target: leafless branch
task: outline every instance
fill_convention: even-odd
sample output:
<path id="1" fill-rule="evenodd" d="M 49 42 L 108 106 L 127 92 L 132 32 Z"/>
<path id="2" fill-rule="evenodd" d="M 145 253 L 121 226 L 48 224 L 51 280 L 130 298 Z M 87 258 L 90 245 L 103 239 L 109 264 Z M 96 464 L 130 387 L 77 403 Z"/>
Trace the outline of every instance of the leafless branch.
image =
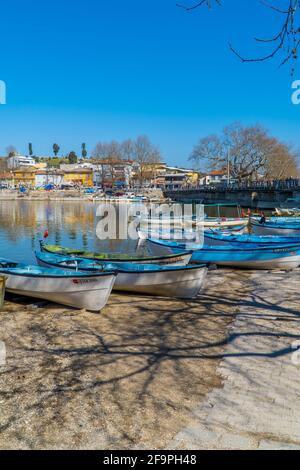
<path id="1" fill-rule="evenodd" d="M 268 53 L 260 57 L 244 57 L 230 42 L 229 45 L 230 50 L 243 62 L 262 62 L 273 58 L 282 52 L 283 58 L 280 65 L 283 65 L 292 60 L 296 60 L 298 57 L 298 51 L 300 44 L 300 14 L 300 0 L 283 0 L 286 4 L 286 8 L 280 8 L 265 0 L 261 0 L 262 5 L 279 14 L 282 16 L 282 22 L 279 31 L 273 36 L 269 38 L 253 38 L 260 43 L 264 43 L 273 44 L 273 49 Z M 194 10 L 203 6 L 211 7 L 213 2 L 221 5 L 221 0 L 202 0 L 190 6 L 188 6 L 181 4 L 176 5 L 188 11 Z"/>

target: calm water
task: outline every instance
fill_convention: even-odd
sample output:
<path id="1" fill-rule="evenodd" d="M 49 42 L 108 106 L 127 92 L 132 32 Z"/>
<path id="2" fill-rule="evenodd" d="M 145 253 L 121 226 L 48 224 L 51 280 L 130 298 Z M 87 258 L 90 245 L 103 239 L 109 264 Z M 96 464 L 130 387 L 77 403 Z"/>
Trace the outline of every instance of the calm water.
<path id="1" fill-rule="evenodd" d="M 19 200 L 17 201 L 0 201 L 0 256 L 17 261 L 29 263 L 35 262 L 34 251 L 39 249 L 39 241 L 42 237 L 45 230 L 49 231 L 48 242 L 58 244 L 69 247 L 91 249 L 97 251 L 109 251 L 133 253 L 137 250 L 138 241 L 132 240 L 99 240 L 96 235 L 96 227 L 100 219 L 96 214 L 98 205 L 90 202 L 25 201 Z M 139 247 L 138 251 L 142 251 L 143 247 Z"/>
<path id="2" fill-rule="evenodd" d="M 100 240 L 96 235 L 96 227 L 100 220 L 96 212 L 100 204 L 82 201 L 57 202 L 53 201 L 30 201 L 18 200 L 16 201 L 0 201 L 0 257 L 28 263 L 35 262 L 34 250 L 39 250 L 39 241 L 42 237 L 45 230 L 49 231 L 48 242 L 74 248 L 84 248 L 90 250 L 106 252 L 140 253 L 145 251 L 145 246 L 139 244 L 137 240 Z M 222 208 L 222 216 L 234 217 L 238 215 L 236 208 Z M 217 216 L 217 208 L 210 208 L 205 212 L 210 216 Z M 122 210 L 118 204 L 117 210 Z"/>

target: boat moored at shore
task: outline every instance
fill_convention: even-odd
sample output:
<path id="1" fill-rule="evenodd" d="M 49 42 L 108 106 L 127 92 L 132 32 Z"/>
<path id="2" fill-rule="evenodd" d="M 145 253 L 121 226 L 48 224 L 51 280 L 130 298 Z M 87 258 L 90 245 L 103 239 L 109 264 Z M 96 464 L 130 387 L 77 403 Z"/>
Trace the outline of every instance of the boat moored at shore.
<path id="1" fill-rule="evenodd" d="M 117 277 L 113 289 L 119 291 L 125 291 L 158 296 L 189 299 L 197 296 L 203 288 L 207 272 L 207 265 L 173 266 L 168 267 L 151 264 L 113 263 L 94 262 L 79 257 L 73 258 L 49 253 L 37 252 L 35 254 L 39 265 L 56 268 L 67 269 L 74 271 L 95 272 L 110 270 L 117 270 Z"/>
<path id="2" fill-rule="evenodd" d="M 297 268 L 300 263 L 300 244 L 294 245 L 279 245 L 263 247 L 259 245 L 234 247 L 215 246 L 215 247 L 205 245 L 199 248 L 198 244 L 186 243 L 178 243 L 174 241 L 166 241 L 162 240 L 148 239 L 149 248 L 152 253 L 159 254 L 176 253 L 177 250 L 188 249 L 193 250 L 192 262 L 206 263 L 210 263 L 222 266 L 227 266 L 250 269 L 278 269 L 289 270 Z"/>
<path id="3" fill-rule="evenodd" d="M 268 235 L 283 236 L 287 236 L 300 237 L 300 220 L 294 219 L 293 220 L 279 219 L 272 218 L 271 220 L 268 220 L 263 223 L 260 221 L 251 218 L 251 228 L 253 233 L 257 235 Z"/>
<path id="4" fill-rule="evenodd" d="M 192 252 L 183 251 L 176 254 L 172 253 L 167 255 L 158 256 L 152 255 L 141 255 L 121 253 L 105 253 L 89 252 L 84 250 L 61 247 L 62 246 L 48 244 L 41 240 L 40 245 L 41 251 L 68 256 L 74 256 L 84 258 L 92 261 L 125 263 L 146 264 L 156 264 L 169 266 L 170 265 L 184 265 L 188 264 L 192 256 Z"/>
<path id="5" fill-rule="evenodd" d="M 102 273 L 87 273 L 71 272 L 67 270 L 62 270 L 23 264 L 0 258 L 0 273 L 7 277 L 6 284 L 6 290 L 15 294 L 49 300 L 61 304 L 81 309 L 82 308 L 93 311 L 100 311 L 106 304 L 116 279 L 116 271 L 112 270 L 108 270 Z"/>

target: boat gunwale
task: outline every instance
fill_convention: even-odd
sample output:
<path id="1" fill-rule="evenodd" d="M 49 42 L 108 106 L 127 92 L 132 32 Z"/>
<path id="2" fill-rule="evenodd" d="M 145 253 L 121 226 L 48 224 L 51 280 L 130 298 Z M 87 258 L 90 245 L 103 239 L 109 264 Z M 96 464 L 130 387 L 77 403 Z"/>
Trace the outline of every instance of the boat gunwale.
<path id="1" fill-rule="evenodd" d="M 300 221 L 288 222 L 285 225 L 279 222 L 271 221 L 267 221 L 263 224 L 262 224 L 255 220 L 251 220 L 251 225 L 254 227 L 262 227 L 268 229 L 269 229 L 292 230 L 300 233 Z"/>
<path id="2" fill-rule="evenodd" d="M 145 271 L 134 271 L 116 268 L 116 273 L 131 274 L 148 274 L 161 273 L 175 271 L 179 272 L 185 270 L 191 270 L 208 268 L 208 263 L 195 263 L 179 266 L 161 266 L 156 269 Z M 85 271 L 92 270 L 98 268 L 82 268 L 81 270 L 79 266 L 77 266 L 78 271 Z M 63 270 L 64 267 L 57 263 L 52 263 L 51 261 L 50 265 L 56 266 Z M 48 263 L 39 257 L 37 252 L 35 252 L 36 258 L 43 262 Z M 74 267 L 68 266 L 67 269 L 77 269 Z M 81 259 L 85 261 L 84 257 Z M 61 257 L 62 255 L 57 254 Z M 139 265 L 142 266 L 144 265 Z"/>
<path id="3" fill-rule="evenodd" d="M 77 277 L 82 279 L 89 277 L 112 276 L 117 276 L 117 270 L 112 270 L 104 272 L 94 273 L 90 275 L 86 273 L 80 271 L 77 275 L 67 271 L 63 274 L 41 273 L 36 273 L 28 271 L 29 272 L 17 272 L 19 271 L 12 272 L 12 270 L 25 269 L 17 266 L 16 267 L 6 268 L 0 268 L 0 274 L 2 273 L 4 274 L 24 277 L 43 278 L 51 278 L 67 279 Z M 37 269 L 41 269 L 41 267 L 33 265 L 24 265 L 27 266 L 31 266 Z M 50 269 L 52 268 L 47 268 Z"/>
<path id="4" fill-rule="evenodd" d="M 227 251 L 232 253 L 233 252 L 244 252 L 259 251 L 276 250 L 283 249 L 287 251 L 295 249 L 300 251 L 300 242 L 297 244 L 292 244 L 290 245 L 286 244 L 280 245 L 280 244 L 272 246 L 263 246 L 243 247 L 237 248 L 239 247 L 216 246 L 218 245 L 212 246 L 203 245 L 202 248 L 196 248 L 196 247 L 192 250 L 194 254 L 196 251 L 207 251 L 218 252 L 223 253 Z M 182 249 L 182 243 L 178 243 L 179 246 L 176 246 L 176 242 L 169 243 L 165 240 L 158 240 L 147 238 L 147 241 L 154 244 L 171 248 L 178 249 Z"/>
<path id="5" fill-rule="evenodd" d="M 276 247 L 282 243 L 283 245 L 287 244 L 291 245 L 289 241 L 275 242 L 271 240 L 269 241 L 262 240 L 262 241 L 258 240 L 258 241 L 245 240 L 233 239 L 236 237 L 241 237 L 239 236 L 247 237 L 251 237 L 251 233 L 250 235 L 244 234 L 233 235 L 233 234 L 224 235 L 207 232 L 205 230 L 204 236 L 215 240 L 223 240 L 229 243 L 233 242 L 236 243 L 255 245 L 255 244 L 262 245 L 266 245 L 265 248 L 269 245 L 275 245 L 277 243 Z M 293 237 L 286 237 L 278 235 L 259 235 L 253 234 L 256 238 L 275 237 L 291 238 Z M 299 237 L 299 245 L 300 243 L 300 235 Z"/>
<path id="6" fill-rule="evenodd" d="M 121 258 L 104 258 L 103 261 L 106 262 L 131 262 L 131 263 L 143 261 L 147 264 L 147 261 L 166 260 L 171 260 L 179 256 L 185 256 L 193 254 L 193 250 L 184 250 L 176 254 L 169 254 L 158 256 L 157 255 L 153 256 L 149 256 L 141 258 L 132 257 L 127 259 Z M 75 250 L 65 254 L 61 253 L 52 251 L 46 248 L 47 244 L 41 241 L 40 244 L 41 250 L 49 253 L 54 254 L 72 257 L 72 254 L 77 255 L 77 257 L 89 260 L 93 260 L 102 261 L 101 258 L 82 256 L 75 252 L 78 250 L 74 249 Z M 108 253 L 109 256 L 113 253 Z M 84 251 L 80 252 L 84 254 Z M 118 254 L 120 253 L 115 253 Z"/>

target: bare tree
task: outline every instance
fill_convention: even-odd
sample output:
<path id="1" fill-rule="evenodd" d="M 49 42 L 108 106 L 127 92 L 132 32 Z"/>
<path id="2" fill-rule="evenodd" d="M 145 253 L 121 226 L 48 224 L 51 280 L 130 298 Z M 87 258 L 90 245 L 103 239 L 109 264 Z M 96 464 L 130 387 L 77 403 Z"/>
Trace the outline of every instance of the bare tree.
<path id="1" fill-rule="evenodd" d="M 139 167 L 138 174 L 138 178 L 142 183 L 147 173 L 147 176 L 152 169 L 150 164 L 158 162 L 162 159 L 161 158 L 159 150 L 156 146 L 152 144 L 149 138 L 145 135 L 141 135 L 135 140 L 128 139 L 120 143 L 116 141 L 112 141 L 108 143 L 103 142 L 99 142 L 96 146 L 93 152 L 93 157 L 102 169 L 102 173 L 104 173 L 104 159 L 106 171 L 110 165 L 110 170 L 106 172 L 112 174 L 111 179 L 113 179 L 114 167 L 117 163 L 123 160 L 133 160 L 137 162 Z"/>
<path id="2" fill-rule="evenodd" d="M 198 169 L 203 163 L 214 169 L 225 169 L 228 165 L 230 172 L 230 176 L 240 181 L 247 179 L 249 180 L 254 179 L 261 175 L 267 178 L 285 178 L 298 175 L 297 160 L 297 154 L 290 149 L 287 145 L 283 144 L 273 137 L 269 136 L 268 132 L 262 127 L 258 125 L 254 126 L 244 127 L 239 123 L 235 123 L 225 128 L 220 136 L 214 135 L 203 138 L 199 142 L 194 148 L 192 153 L 190 159 Z"/>
<path id="3" fill-rule="evenodd" d="M 291 177 L 295 178 L 299 178 L 299 169 L 298 165 L 299 159 L 299 152 L 293 149 L 291 145 L 284 144 L 277 141 L 277 145 L 275 145 L 271 158 L 267 160 L 265 168 L 265 175 L 266 179 L 270 180 L 275 179 L 286 179 Z"/>
<path id="4" fill-rule="evenodd" d="M 161 155 L 159 149 L 151 143 L 150 139 L 146 135 L 142 135 L 137 138 L 135 142 L 134 149 L 134 160 L 139 164 L 138 177 L 141 183 L 144 181 L 146 176 L 151 177 L 151 174 L 154 173 L 153 168 L 153 164 L 161 162 Z"/>
<path id="5" fill-rule="evenodd" d="M 262 43 L 270 45 L 270 51 L 266 54 L 259 57 L 245 58 L 231 43 L 229 46 L 232 52 L 243 62 L 250 62 L 265 61 L 274 58 L 277 54 L 282 54 L 282 58 L 281 65 L 298 58 L 298 52 L 300 44 L 300 0 L 281 0 L 282 7 L 279 6 L 265 0 L 261 0 L 261 3 L 266 7 L 270 9 L 273 13 L 282 17 L 279 30 L 270 37 L 262 38 L 255 37 L 256 42 Z M 178 4 L 176 5 L 188 11 L 194 10 L 203 6 L 208 6 L 209 8 L 215 3 L 219 5 L 221 4 L 221 0 L 201 0 L 189 6 L 182 4 Z"/>
<path id="6" fill-rule="evenodd" d="M 93 152 L 93 157 L 102 159 L 111 160 L 121 160 L 121 145 L 117 141 L 113 140 L 109 142 L 98 142 Z"/>
<path id="7" fill-rule="evenodd" d="M 126 140 L 121 143 L 120 149 L 122 158 L 122 159 L 127 160 L 133 160 L 135 152 L 135 144 L 133 140 L 129 139 Z"/>
<path id="8" fill-rule="evenodd" d="M 11 145 L 10 145 L 6 147 L 6 152 L 9 157 L 17 155 L 17 150 L 15 146 Z"/>

